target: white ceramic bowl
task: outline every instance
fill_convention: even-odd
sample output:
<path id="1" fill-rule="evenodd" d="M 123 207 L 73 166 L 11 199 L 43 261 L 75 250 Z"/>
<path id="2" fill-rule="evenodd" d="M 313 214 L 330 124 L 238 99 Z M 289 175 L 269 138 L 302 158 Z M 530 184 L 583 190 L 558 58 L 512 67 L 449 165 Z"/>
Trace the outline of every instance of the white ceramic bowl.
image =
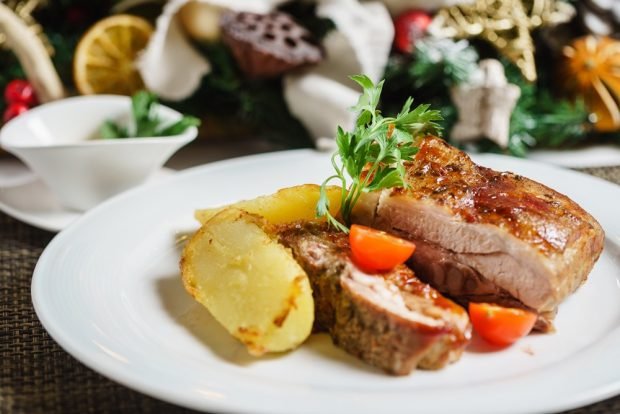
<path id="1" fill-rule="evenodd" d="M 65 207 L 80 210 L 86 210 L 114 195 L 142 183 L 153 173 L 159 169 L 172 154 L 197 136 L 197 127 L 191 127 L 179 135 L 167 137 L 146 137 L 122 139 L 97 139 L 101 125 L 108 119 L 127 124 L 131 113 L 131 98 L 122 96 L 98 95 L 75 97 L 49 103 L 30 110 L 6 124 L 0 132 L 0 145 L 7 151 L 17 156 L 35 172 L 49 187 Z M 160 104 L 157 110 L 160 118 L 166 123 L 179 119 L 182 114 Z"/>

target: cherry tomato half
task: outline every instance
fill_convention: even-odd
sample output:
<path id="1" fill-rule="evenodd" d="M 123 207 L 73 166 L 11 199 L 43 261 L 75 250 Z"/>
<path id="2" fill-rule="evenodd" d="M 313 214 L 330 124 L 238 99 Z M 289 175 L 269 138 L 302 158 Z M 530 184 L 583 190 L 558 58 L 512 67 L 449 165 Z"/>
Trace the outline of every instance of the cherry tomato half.
<path id="1" fill-rule="evenodd" d="M 486 303 L 469 303 L 469 314 L 474 330 L 485 340 L 495 345 L 504 346 L 510 345 L 529 333 L 533 327 L 537 319 L 537 314 L 522 309 L 512 308 L 508 308 Z"/>
<path id="2" fill-rule="evenodd" d="M 367 270 L 384 271 L 389 270 L 400 264 L 404 263 L 413 253 L 415 249 L 415 245 L 408 241 L 388 234 L 382 231 L 359 225 L 352 225 L 350 231 L 349 238 L 353 261 L 362 268 Z"/>

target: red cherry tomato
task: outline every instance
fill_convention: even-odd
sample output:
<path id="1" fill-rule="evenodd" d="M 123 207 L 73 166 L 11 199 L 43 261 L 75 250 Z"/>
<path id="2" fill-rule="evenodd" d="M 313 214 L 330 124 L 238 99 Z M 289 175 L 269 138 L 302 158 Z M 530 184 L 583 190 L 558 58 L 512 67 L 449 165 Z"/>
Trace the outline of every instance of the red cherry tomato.
<path id="1" fill-rule="evenodd" d="M 14 79 L 7 84 L 4 93 L 6 104 L 21 103 L 29 107 L 31 107 L 37 104 L 37 98 L 33 87 L 28 81 L 21 79 Z"/>
<path id="2" fill-rule="evenodd" d="M 474 329 L 482 338 L 495 345 L 504 346 L 510 345 L 529 333 L 533 327 L 537 319 L 537 314 L 522 309 L 512 308 L 508 308 L 486 303 L 469 303 L 469 315 Z"/>
<path id="3" fill-rule="evenodd" d="M 352 225 L 350 231 L 349 238 L 352 257 L 355 263 L 365 270 L 378 271 L 384 271 L 389 270 L 400 264 L 404 263 L 413 253 L 415 249 L 415 245 L 408 241 L 388 234 L 382 231 L 359 225 Z"/>
<path id="4" fill-rule="evenodd" d="M 29 109 L 29 107 L 22 103 L 11 103 L 5 110 L 3 116 L 3 120 L 5 123 L 14 118 L 25 112 Z"/>
<path id="5" fill-rule="evenodd" d="M 408 10 L 399 15 L 395 20 L 394 24 L 395 28 L 395 36 L 394 43 L 397 50 L 402 53 L 411 53 L 415 48 L 415 42 L 424 36 L 428 27 L 432 20 L 432 17 L 426 12 L 419 10 Z"/>

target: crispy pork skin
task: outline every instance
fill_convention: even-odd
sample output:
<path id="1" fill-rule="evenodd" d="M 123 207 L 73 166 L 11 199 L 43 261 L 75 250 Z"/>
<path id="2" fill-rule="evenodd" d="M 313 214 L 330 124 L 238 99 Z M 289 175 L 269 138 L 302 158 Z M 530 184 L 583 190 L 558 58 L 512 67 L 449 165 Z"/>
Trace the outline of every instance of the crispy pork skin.
<path id="1" fill-rule="evenodd" d="M 280 227 L 278 234 L 280 242 L 291 249 L 296 259 L 308 274 L 312 286 L 315 303 L 315 330 L 328 332 L 335 344 L 356 357 L 393 375 L 406 375 L 417 367 L 425 369 L 438 369 L 459 359 L 471 336 L 471 325 L 464 309 L 442 296 L 434 289 L 418 280 L 410 269 L 403 265 L 383 274 L 368 273 L 360 269 L 350 260 L 348 238 L 346 234 L 329 229 L 325 223 L 311 222 L 301 222 Z"/>
<path id="2" fill-rule="evenodd" d="M 397 188 L 364 195 L 354 210 L 352 221 L 384 230 L 414 241 L 418 247 L 411 263 L 418 276 L 463 305 L 470 301 L 494 303 L 525 308 L 538 312 L 539 316 L 536 328 L 542 331 L 553 330 L 552 321 L 559 303 L 583 283 L 603 249 L 604 233 L 596 220 L 569 198 L 539 183 L 509 172 L 498 172 L 475 164 L 465 153 L 434 137 L 427 137 L 420 143 L 420 150 L 407 166 L 407 189 Z"/>

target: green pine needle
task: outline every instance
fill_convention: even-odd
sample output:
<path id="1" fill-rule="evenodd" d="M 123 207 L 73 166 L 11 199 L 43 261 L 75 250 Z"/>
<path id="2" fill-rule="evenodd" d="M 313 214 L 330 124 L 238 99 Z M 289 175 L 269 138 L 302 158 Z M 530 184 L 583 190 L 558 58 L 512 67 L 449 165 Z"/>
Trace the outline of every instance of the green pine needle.
<path id="1" fill-rule="evenodd" d="M 526 156 L 530 149 L 536 147 L 554 148 L 574 145 L 582 142 L 588 138 L 590 132 L 589 127 L 589 113 L 582 100 L 572 103 L 566 100 L 555 98 L 548 89 L 541 88 L 539 85 L 526 82 L 515 67 L 510 64 L 505 64 L 508 81 L 519 86 L 521 90 L 521 96 L 511 116 L 509 145 L 508 150 L 513 155 L 522 157 Z"/>
<path id="2" fill-rule="evenodd" d="M 475 49 L 465 40 L 461 40 L 456 42 L 450 39 L 443 39 L 427 38 L 417 42 L 414 54 L 414 61 L 410 68 L 410 74 L 415 80 L 415 86 L 420 87 L 433 83 L 442 83 L 448 87 L 468 81 L 474 72 L 478 71 L 478 55 Z"/>

